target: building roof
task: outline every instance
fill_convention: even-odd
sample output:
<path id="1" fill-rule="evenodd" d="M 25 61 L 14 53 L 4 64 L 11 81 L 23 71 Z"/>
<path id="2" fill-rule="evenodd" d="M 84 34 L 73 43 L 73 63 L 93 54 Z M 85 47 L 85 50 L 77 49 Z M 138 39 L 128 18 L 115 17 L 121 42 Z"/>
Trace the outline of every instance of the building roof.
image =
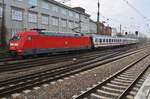
<path id="1" fill-rule="evenodd" d="M 78 11 L 70 7 L 58 2 L 54 0 L 46 0 L 53 4 L 66 8 L 73 11 L 78 13 L 81 14 L 85 15 L 86 16 L 90 17 L 90 15 L 89 14 Z"/>
<path id="2" fill-rule="evenodd" d="M 90 18 L 90 22 L 97 23 L 97 22 L 91 19 Z"/>

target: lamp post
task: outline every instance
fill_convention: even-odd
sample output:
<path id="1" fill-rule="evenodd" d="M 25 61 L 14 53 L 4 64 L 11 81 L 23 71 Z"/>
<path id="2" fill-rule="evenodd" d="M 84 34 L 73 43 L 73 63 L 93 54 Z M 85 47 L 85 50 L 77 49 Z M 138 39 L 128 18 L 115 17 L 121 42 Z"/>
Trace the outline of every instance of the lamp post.
<path id="1" fill-rule="evenodd" d="M 6 32 L 5 19 L 5 7 L 4 0 L 2 0 L 2 15 L 1 28 L 1 46 L 2 48 L 6 48 L 7 44 L 6 39 Z"/>

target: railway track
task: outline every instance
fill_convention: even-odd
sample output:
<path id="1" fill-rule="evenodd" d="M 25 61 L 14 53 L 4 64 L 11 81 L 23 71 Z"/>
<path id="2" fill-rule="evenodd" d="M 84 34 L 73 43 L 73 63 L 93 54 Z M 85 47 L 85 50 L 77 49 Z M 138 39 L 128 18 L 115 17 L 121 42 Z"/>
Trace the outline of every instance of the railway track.
<path id="1" fill-rule="evenodd" d="M 60 62 L 69 61 L 72 59 L 80 58 L 81 59 L 79 60 L 84 59 L 83 63 L 84 61 L 88 61 L 99 57 L 102 56 L 109 54 L 110 54 L 114 51 L 124 52 L 119 54 L 121 54 L 128 53 L 126 52 L 133 51 L 131 50 L 128 51 L 128 47 L 127 49 L 115 49 L 112 51 L 109 50 L 104 52 L 98 52 L 100 51 L 96 52 L 84 53 L 80 55 L 80 54 L 71 55 L 66 57 L 66 55 L 52 57 L 48 57 L 33 59 L 29 59 L 21 61 L 20 61 L 13 63 L 8 63 L 0 64 L 0 73 L 8 71 L 10 71 L 24 69 L 28 68 L 41 66 L 44 65 L 52 64 Z M 110 56 L 113 57 L 113 55 Z M 116 55 L 115 53 L 114 56 Z"/>
<path id="2" fill-rule="evenodd" d="M 85 53 L 86 55 L 87 51 L 81 51 L 80 53 L 80 51 L 76 53 L 71 53 L 73 52 L 69 53 L 57 53 L 46 55 L 41 55 L 43 56 L 39 55 L 35 57 L 34 56 L 22 57 L 10 57 L 8 54 L 8 53 L 5 55 L 1 55 L 1 52 L 0 55 L 0 64 L 6 63 L 4 64 L 11 62 L 18 61 L 33 60 L 44 59 L 45 57 L 45 59 L 50 57 L 54 58 L 60 56 L 58 57 L 62 56 L 80 54 L 84 54 Z M 125 50 L 132 49 L 134 48 L 135 49 L 138 49 L 134 47 L 136 46 L 130 46 L 128 47 L 124 47 L 121 49 L 127 49 Z M 100 50 L 94 50 L 96 51 L 103 52 L 107 51 L 116 50 L 116 48 L 112 49 L 108 49 L 104 51 L 103 50 L 99 51 Z M 95 51 L 90 51 L 93 52 Z M 89 54 L 89 51 L 88 52 Z"/>
<path id="3" fill-rule="evenodd" d="M 77 96 L 75 94 L 74 99 L 133 99 L 136 94 L 138 90 L 141 86 L 145 79 L 144 73 L 150 68 L 150 64 L 146 66 L 136 65 L 144 59 L 150 55 L 147 55 L 132 63 L 123 69 L 119 71 L 102 82 L 96 85 L 95 84 L 93 88 L 89 88 L 89 90 L 85 91 L 81 94 Z"/>
<path id="4" fill-rule="evenodd" d="M 118 59 L 123 58 L 125 57 L 136 53 L 140 51 L 136 51 L 127 54 L 116 57 L 117 58 L 108 59 L 106 58 L 113 56 L 117 54 L 117 52 L 108 56 L 106 56 L 98 58 L 98 57 L 92 60 L 87 61 L 87 60 L 83 62 L 75 63 L 71 65 L 72 64 L 62 66 L 58 68 L 46 70 L 42 71 L 32 74 L 19 77 L 11 79 L 6 80 L 4 81 L 0 81 L 0 96 L 6 96 L 12 94 L 12 93 L 21 92 L 22 90 L 29 89 L 35 86 L 41 85 L 41 84 L 57 80 L 58 79 L 64 78 L 64 77 L 68 76 L 84 71 L 98 66 L 110 62 L 114 61 Z M 118 53 L 120 53 L 119 51 Z"/>

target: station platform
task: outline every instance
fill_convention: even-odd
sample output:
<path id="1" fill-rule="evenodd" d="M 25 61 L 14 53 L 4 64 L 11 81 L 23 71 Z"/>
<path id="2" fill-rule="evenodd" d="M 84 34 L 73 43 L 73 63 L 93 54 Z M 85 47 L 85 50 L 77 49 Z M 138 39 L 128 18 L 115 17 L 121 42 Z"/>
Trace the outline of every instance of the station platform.
<path id="1" fill-rule="evenodd" d="M 150 99 L 150 73 L 147 78 L 144 82 L 142 86 L 138 92 L 134 99 Z"/>

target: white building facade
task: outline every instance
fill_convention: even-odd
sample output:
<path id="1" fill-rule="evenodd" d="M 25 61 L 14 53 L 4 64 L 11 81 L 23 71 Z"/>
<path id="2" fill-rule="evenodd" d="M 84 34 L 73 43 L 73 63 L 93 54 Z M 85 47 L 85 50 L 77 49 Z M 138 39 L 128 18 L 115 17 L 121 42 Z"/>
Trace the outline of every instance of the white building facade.
<path id="1" fill-rule="evenodd" d="M 73 9 L 70 7 L 64 5 L 53 0 L 4 0 L 5 8 L 5 18 L 6 22 L 5 23 L 7 30 L 7 37 L 9 38 L 15 33 L 18 31 L 20 31 L 35 28 L 40 28 L 45 29 L 49 31 L 66 32 L 74 32 L 89 33 L 90 31 L 91 26 L 90 23 L 90 15 L 81 12 Z M 2 0 L 0 0 L 0 20 L 1 22 L 2 14 Z"/>

